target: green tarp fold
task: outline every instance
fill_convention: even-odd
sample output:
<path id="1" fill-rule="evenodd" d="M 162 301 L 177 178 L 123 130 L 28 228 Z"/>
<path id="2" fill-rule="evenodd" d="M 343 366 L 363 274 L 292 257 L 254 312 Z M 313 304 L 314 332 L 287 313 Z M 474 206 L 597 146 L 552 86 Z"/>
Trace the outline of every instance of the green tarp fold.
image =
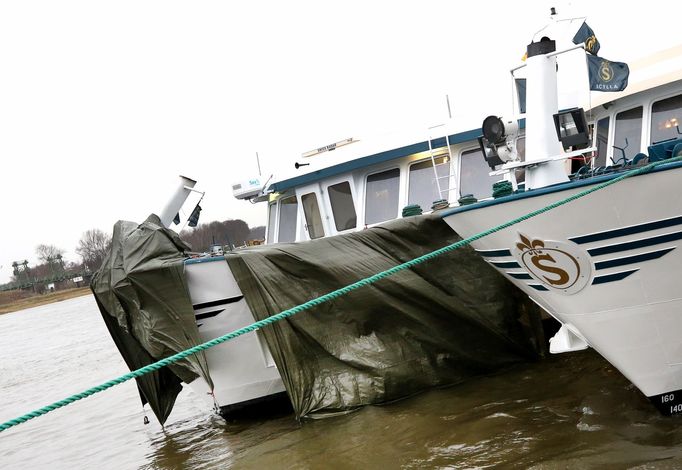
<path id="1" fill-rule="evenodd" d="M 201 343 L 195 321 L 194 313 L 184 277 L 184 262 L 188 248 L 173 231 L 162 227 L 157 216 L 152 215 L 142 224 L 120 221 L 114 226 L 111 251 L 92 280 L 91 286 L 104 320 L 114 341 L 130 369 L 134 370 L 187 349 Z M 143 404 L 147 401 L 161 423 L 165 422 L 181 389 L 180 381 L 188 383 L 200 375 L 212 386 L 204 353 L 199 353 L 170 366 L 136 379 Z"/>
<path id="2" fill-rule="evenodd" d="M 453 384 L 473 375 L 486 373 L 535 356 L 535 351 L 519 319 L 521 303 L 527 298 L 484 261 L 468 246 L 357 290 L 340 298 L 283 320 L 261 330 L 272 353 L 298 417 L 351 410 L 363 405 L 389 402 L 432 387 Z M 259 320 L 459 240 L 458 236 L 436 215 L 400 219 L 358 232 L 300 243 L 271 245 L 230 253 L 226 258 L 252 312 Z"/>

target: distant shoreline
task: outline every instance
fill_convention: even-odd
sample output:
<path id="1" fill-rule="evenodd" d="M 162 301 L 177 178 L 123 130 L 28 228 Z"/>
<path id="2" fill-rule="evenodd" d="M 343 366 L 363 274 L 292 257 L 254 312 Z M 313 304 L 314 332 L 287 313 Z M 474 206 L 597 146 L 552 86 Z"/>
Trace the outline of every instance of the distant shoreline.
<path id="1" fill-rule="evenodd" d="M 21 299 L 15 301 L 4 305 L 0 305 L 0 315 L 52 303 L 77 297 L 92 293 L 89 287 L 81 287 L 44 294 Z"/>

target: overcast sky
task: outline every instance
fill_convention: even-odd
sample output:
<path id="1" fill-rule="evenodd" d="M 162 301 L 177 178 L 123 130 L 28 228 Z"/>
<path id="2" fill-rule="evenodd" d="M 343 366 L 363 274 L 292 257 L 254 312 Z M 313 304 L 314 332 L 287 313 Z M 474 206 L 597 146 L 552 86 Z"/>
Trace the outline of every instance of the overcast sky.
<path id="1" fill-rule="evenodd" d="M 206 193 L 202 222 L 240 217 L 252 226 L 265 224 L 265 207 L 232 199 L 231 183 L 258 173 L 255 155 L 259 151 L 263 173 L 279 173 L 293 165 L 302 152 L 349 137 L 360 138 L 398 128 L 425 127 L 443 122 L 447 115 L 444 96 L 448 93 L 454 114 L 484 116 L 507 108 L 510 94 L 508 69 L 517 64 L 534 32 L 546 23 L 550 6 L 556 6 L 560 14 L 585 15 L 601 43 L 600 55 L 612 60 L 629 60 L 678 43 L 682 2 L 530 1 L 310 1 L 188 2 L 168 1 L 4 1 L 0 1 L 0 159 L 1 163 L 0 284 L 9 281 L 12 260 L 36 261 L 35 247 L 43 242 L 65 249 L 67 260 L 79 260 L 74 250 L 83 232 L 91 227 L 109 231 L 118 218 L 141 222 L 149 213 L 160 210 L 179 174 L 191 176 Z"/>

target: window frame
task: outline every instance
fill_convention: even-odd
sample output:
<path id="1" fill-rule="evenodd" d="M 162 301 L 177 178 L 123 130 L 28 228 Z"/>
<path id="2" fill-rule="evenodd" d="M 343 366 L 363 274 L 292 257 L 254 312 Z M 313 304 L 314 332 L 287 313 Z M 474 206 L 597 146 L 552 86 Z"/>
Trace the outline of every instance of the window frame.
<path id="1" fill-rule="evenodd" d="M 277 243 L 280 243 L 280 238 L 282 227 L 281 223 L 282 219 L 281 213 L 283 204 L 281 203 L 284 201 L 293 198 L 296 202 L 296 210 L 293 223 L 293 240 L 288 240 L 282 243 L 291 243 L 297 240 L 298 225 L 299 201 L 296 194 L 287 194 L 289 195 L 284 195 L 278 198 L 277 203 L 278 206 L 277 211 Z"/>
<path id="2" fill-rule="evenodd" d="M 458 155 L 459 162 L 458 165 L 458 175 L 459 183 L 457 187 L 457 190 L 460 197 L 465 194 L 462 188 L 462 164 L 464 160 L 463 155 L 474 151 L 482 152 L 481 151 L 480 147 L 474 146 L 466 146 L 459 150 Z M 490 194 L 484 197 L 479 199 L 480 200 L 492 198 L 492 182 L 490 188 Z M 481 155 L 481 159 L 485 164 L 485 161 Z M 479 197 L 474 194 L 474 197 Z"/>
<path id="3" fill-rule="evenodd" d="M 402 170 L 400 166 L 392 166 L 368 173 L 364 177 L 364 194 L 363 213 L 362 213 L 365 226 L 369 226 L 382 223 L 387 221 L 394 220 L 399 217 L 400 213 L 401 190 Z M 396 194 L 396 210 L 395 215 L 391 218 L 371 223 L 367 221 L 368 183 L 368 179 L 372 176 L 388 172 L 398 170 Z"/>
<path id="4" fill-rule="evenodd" d="M 646 102 L 640 101 L 624 106 L 618 110 L 614 110 L 611 123 L 613 128 L 609 133 L 610 139 L 609 150 L 610 148 L 610 162 L 606 166 L 615 164 L 616 160 L 621 160 L 622 156 L 620 150 L 616 159 L 616 148 L 614 148 L 616 141 L 616 133 L 618 126 L 618 116 L 625 113 L 641 108 L 641 117 L 639 141 L 639 148 L 630 150 L 630 152 L 635 151 L 629 155 L 628 152 L 625 152 L 625 157 L 630 160 L 638 153 L 640 153 L 649 133 L 646 128 L 650 127 L 651 115 L 651 102 L 647 107 Z M 647 121 L 649 121 L 649 125 L 647 126 Z M 646 111 L 648 111 L 648 115 L 647 117 Z"/>
<path id="5" fill-rule="evenodd" d="M 668 93 L 658 96 L 651 98 L 650 102 L 647 108 L 648 114 L 647 122 L 648 126 L 646 135 L 647 139 L 646 141 L 647 147 L 653 145 L 652 135 L 653 127 L 653 120 L 654 114 L 653 107 L 656 103 L 672 98 L 678 97 L 682 97 L 682 93 L 680 93 L 679 88 Z M 680 127 L 682 131 L 682 122 L 679 123 Z M 682 134 L 678 137 L 682 138 Z"/>
<path id="6" fill-rule="evenodd" d="M 303 215 L 303 219 L 305 222 L 306 231 L 308 239 L 313 240 L 313 239 L 324 238 L 326 235 L 326 231 L 324 226 L 324 222 L 322 216 L 323 213 L 322 208 L 322 202 L 319 196 L 319 192 L 313 189 L 305 189 L 306 192 L 301 191 L 300 197 L 300 203 L 301 211 Z M 322 232 L 321 236 L 311 237 L 310 227 L 315 225 L 309 223 L 305 207 L 306 207 L 303 198 L 310 195 L 314 196 L 315 204 L 317 207 L 317 214 L 319 218 L 320 228 Z"/>
<path id="7" fill-rule="evenodd" d="M 598 152 L 599 123 L 604 120 L 608 120 L 606 136 L 606 149 L 604 157 L 604 165 L 597 165 L 597 157 L 594 158 L 592 164 L 592 168 L 596 168 L 599 166 L 606 166 L 613 163 L 612 154 L 613 156 L 613 149 L 610 144 L 613 140 L 612 134 L 615 132 L 615 113 L 611 113 L 600 116 L 597 116 L 593 122 L 593 146 L 597 148 Z"/>
<path id="8" fill-rule="evenodd" d="M 278 215 L 278 200 L 270 201 L 269 200 L 267 209 L 268 211 L 267 229 L 266 238 L 266 244 L 273 244 L 277 243 L 276 239 L 278 224 L 277 225 Z M 273 213 L 272 209 L 273 205 L 275 208 Z"/>
<path id="9" fill-rule="evenodd" d="M 449 165 L 448 174 L 443 176 L 450 176 L 447 180 L 448 186 L 446 194 L 449 195 L 457 186 L 457 181 L 452 182 L 454 174 L 450 170 L 454 164 L 453 160 L 454 158 L 445 146 L 444 151 L 439 154 L 433 156 L 433 160 L 449 158 L 451 161 L 442 163 Z M 414 204 L 410 199 L 410 192 L 412 179 L 411 176 L 412 167 L 416 165 L 431 161 L 431 157 L 427 157 L 407 163 L 406 180 L 406 204 Z M 440 193 L 436 199 L 434 199 L 428 207 L 422 207 L 422 212 L 431 212 L 431 207 L 436 200 L 444 197 Z M 434 182 L 433 187 L 436 193 L 438 192 L 438 187 Z M 433 172 L 433 166 L 432 164 L 429 170 Z M 454 189 L 450 187 L 454 185 Z"/>
<path id="10" fill-rule="evenodd" d="M 356 201 L 358 200 L 353 179 L 352 177 L 343 177 L 330 180 L 324 183 L 325 204 L 328 204 L 332 221 L 329 228 L 335 233 L 345 233 L 357 230 L 359 221 L 358 212 L 356 205 Z M 339 230 L 337 227 L 337 222 L 333 204 L 332 203 L 332 199 L 330 195 L 329 188 L 346 182 L 349 185 L 351 198 L 353 203 L 353 208 L 355 215 L 355 226 L 350 228 Z"/>

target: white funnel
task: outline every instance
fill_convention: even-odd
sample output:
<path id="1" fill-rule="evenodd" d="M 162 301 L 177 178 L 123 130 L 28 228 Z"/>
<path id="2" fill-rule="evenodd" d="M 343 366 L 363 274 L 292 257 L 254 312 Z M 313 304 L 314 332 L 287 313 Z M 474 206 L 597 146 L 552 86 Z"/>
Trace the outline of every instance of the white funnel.
<path id="1" fill-rule="evenodd" d="M 169 200 L 159 216 L 162 224 L 168 228 L 171 226 L 173 220 L 185 202 L 196 182 L 195 180 L 180 175 L 181 182 Z"/>
<path id="2" fill-rule="evenodd" d="M 556 57 L 551 54 L 555 52 L 555 42 L 551 40 L 542 40 L 527 46 L 527 68 L 526 143 L 526 162 L 562 155 L 563 150 L 556 134 L 553 115 L 558 112 L 558 105 Z M 536 189 L 554 184 L 568 181 L 563 161 L 552 161 L 533 167 L 526 168 L 526 189 Z"/>

